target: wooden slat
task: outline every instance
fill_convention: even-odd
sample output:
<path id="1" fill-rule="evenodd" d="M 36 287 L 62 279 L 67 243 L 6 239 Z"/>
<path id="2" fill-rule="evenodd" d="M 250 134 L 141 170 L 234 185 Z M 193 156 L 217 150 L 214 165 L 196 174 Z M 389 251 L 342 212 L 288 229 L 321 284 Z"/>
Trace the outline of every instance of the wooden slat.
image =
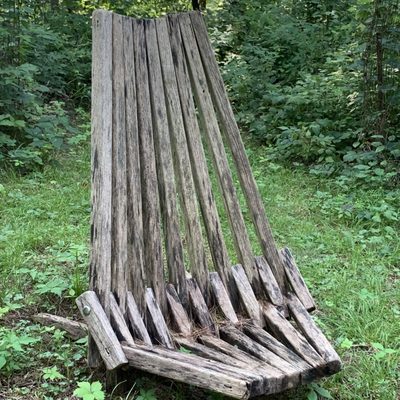
<path id="1" fill-rule="evenodd" d="M 191 279 L 187 279 L 187 285 L 191 307 L 192 311 L 198 322 L 201 327 L 213 333 L 217 332 L 216 326 L 210 314 L 206 303 L 198 286 L 196 282 L 193 278 L 189 278 Z"/>
<path id="2" fill-rule="evenodd" d="M 186 57 L 189 68 L 192 84 L 201 122 L 204 127 L 205 134 L 222 193 L 225 207 L 234 240 L 236 251 L 240 261 L 244 267 L 251 283 L 256 290 L 259 289 L 259 280 L 258 273 L 252 253 L 251 246 L 237 196 L 224 146 L 220 132 L 217 119 L 207 84 L 207 80 L 202 65 L 200 56 L 191 24 L 190 18 L 188 14 L 181 14 L 179 17 L 179 22 L 182 34 Z"/>
<path id="3" fill-rule="evenodd" d="M 154 20 L 148 20 L 145 31 L 146 37 L 150 90 L 150 96 L 152 105 L 153 121 L 153 130 L 157 161 L 157 170 L 163 220 L 166 253 L 169 275 L 169 279 L 175 286 L 182 302 L 186 305 L 187 301 L 185 270 L 183 260 L 183 251 L 180 237 L 179 220 L 176 201 L 176 191 L 174 176 L 173 158 L 170 140 L 168 119 L 165 99 L 162 73 L 158 48 L 158 44 Z"/>
<path id="4" fill-rule="evenodd" d="M 112 142 L 113 149 L 112 172 L 112 210 L 113 214 L 112 225 L 112 264 L 111 289 L 118 297 L 121 308 L 125 313 L 126 305 L 126 295 L 127 289 L 126 285 L 127 257 L 127 200 L 126 151 L 125 106 L 124 68 L 122 16 L 113 13 L 113 53 L 112 51 L 113 65 L 112 83 L 113 89 L 112 97 L 113 111 L 113 138 Z"/>
<path id="5" fill-rule="evenodd" d="M 280 288 L 273 273 L 272 273 L 271 269 L 269 265 L 263 256 L 255 257 L 256 263 L 260 277 L 262 283 L 267 293 L 268 297 L 274 305 L 280 306 L 284 306 L 284 301 L 282 293 Z"/>
<path id="6" fill-rule="evenodd" d="M 289 300 L 288 303 L 289 309 L 299 327 L 309 342 L 325 360 L 330 363 L 329 368 L 333 373 L 339 371 L 341 367 L 341 362 L 339 357 L 333 347 L 316 324 L 303 305 L 295 295 L 289 294 L 288 296 Z"/>
<path id="7" fill-rule="evenodd" d="M 92 212 L 91 221 L 90 289 L 95 290 L 98 294 L 107 316 L 109 314 L 108 294 L 111 289 L 111 238 L 112 206 L 112 176 L 111 172 L 112 158 L 112 37 L 112 14 L 103 10 L 98 10 L 93 13 L 92 72 L 92 106 L 91 159 Z M 101 360 L 98 350 L 89 334 L 89 341 L 88 364 L 92 367 L 100 366 Z"/>
<path id="8" fill-rule="evenodd" d="M 166 323 L 164 317 L 158 304 L 154 296 L 152 288 L 147 288 L 145 292 L 145 297 L 147 308 L 151 322 L 159 341 L 159 343 L 167 347 L 167 348 L 174 349 L 174 345 L 171 337 Z"/>
<path id="9" fill-rule="evenodd" d="M 207 164 L 201 140 L 201 135 L 198 123 L 188 71 L 183 52 L 182 42 L 177 15 L 170 15 L 169 18 L 171 48 L 176 75 L 187 139 L 193 175 L 196 189 L 207 234 L 208 242 L 215 269 L 218 271 L 223 282 L 228 287 L 230 292 L 234 292 L 234 284 L 230 269 L 230 262 L 224 239 L 210 180 L 208 172 Z"/>
<path id="10" fill-rule="evenodd" d="M 145 325 L 137 305 L 132 293 L 128 291 L 127 296 L 127 313 L 133 332 L 136 337 L 142 341 L 147 345 L 151 346 L 152 342 Z"/>
<path id="11" fill-rule="evenodd" d="M 213 294 L 215 300 L 225 317 L 230 321 L 235 324 L 239 322 L 232 304 L 230 300 L 229 296 L 218 273 L 216 272 L 210 272 L 209 279 Z"/>
<path id="12" fill-rule="evenodd" d="M 99 350 L 107 369 L 111 370 L 128 363 L 128 361 L 117 338 L 103 309 L 95 292 L 93 291 L 86 291 L 76 299 L 76 303 L 89 330 Z"/>
<path id="13" fill-rule="evenodd" d="M 284 270 L 265 212 L 262 200 L 256 185 L 244 147 L 224 85 L 211 45 L 208 39 L 206 26 L 200 13 L 191 13 L 190 17 L 193 25 L 207 78 L 210 83 L 210 88 L 221 125 L 229 143 L 237 169 L 240 181 L 247 201 L 248 207 L 260 241 L 264 255 L 273 269 L 274 274 L 282 290 L 284 289 Z"/>
<path id="14" fill-rule="evenodd" d="M 184 308 L 181 303 L 177 293 L 173 285 L 169 283 L 166 288 L 166 292 L 168 304 L 175 323 L 177 327 L 178 332 L 184 335 L 189 336 L 191 333 L 192 325 L 186 312 Z"/>
<path id="15" fill-rule="evenodd" d="M 134 51 L 136 63 L 136 83 L 138 123 L 140 147 L 140 158 L 142 190 L 143 222 L 143 240 L 145 244 L 144 261 L 146 268 L 146 274 L 147 280 L 153 289 L 157 300 L 163 313 L 167 312 L 164 280 L 160 226 L 161 224 L 160 217 L 159 198 L 154 146 L 150 95 L 145 33 L 145 28 L 146 22 L 143 20 L 133 20 L 134 44 Z"/>
<path id="16" fill-rule="evenodd" d="M 242 332 L 234 327 L 230 326 L 225 326 L 220 328 L 221 338 L 249 353 L 262 360 L 275 369 L 282 372 L 290 379 L 297 383 L 300 378 L 300 373 L 299 368 L 293 365 L 250 338 Z"/>
<path id="17" fill-rule="evenodd" d="M 183 118 L 170 43 L 167 18 L 163 17 L 155 21 L 157 34 L 159 55 L 161 63 L 163 80 L 168 117 L 170 138 L 173 150 L 172 154 L 175 160 L 176 175 L 179 185 L 180 202 L 185 224 L 186 238 L 188 246 L 189 259 L 192 273 L 198 284 L 204 296 L 208 297 L 207 265 L 197 207 L 197 202 L 186 138 Z"/>
<path id="18" fill-rule="evenodd" d="M 219 372 L 203 366 L 198 366 L 194 360 L 181 353 L 181 360 L 173 359 L 172 361 L 170 357 L 166 357 L 165 353 L 158 354 L 157 349 L 153 351 L 147 350 L 137 347 L 124 346 L 123 348 L 131 366 L 155 374 L 182 382 L 191 384 L 229 396 L 239 399 L 249 399 L 251 392 L 249 386 L 249 382 L 224 371 Z"/>
<path id="19" fill-rule="evenodd" d="M 244 270 L 242 266 L 239 264 L 232 267 L 232 271 L 234 279 L 236 283 L 243 305 L 249 316 L 257 324 L 263 326 L 263 319 L 261 309 L 259 304 L 257 300 Z"/>
<path id="20" fill-rule="evenodd" d="M 323 360 L 310 344 L 307 341 L 285 318 L 282 314 L 278 312 L 274 306 L 270 304 L 266 304 L 264 307 L 264 316 L 270 329 L 276 337 L 290 345 L 293 350 L 313 367 L 319 367 L 324 364 Z"/>
<path id="21" fill-rule="evenodd" d="M 136 299 L 137 304 L 140 310 L 143 311 L 144 295 L 144 284 L 145 278 L 143 260 L 143 232 L 142 209 L 139 142 L 137 114 L 136 85 L 135 66 L 133 42 L 132 22 L 131 18 L 123 18 L 123 38 L 124 64 L 126 123 L 127 173 L 127 222 L 128 228 L 127 243 L 128 271 L 126 272 L 127 286 L 128 290 L 132 291 Z"/>
<path id="22" fill-rule="evenodd" d="M 309 311 L 313 311 L 315 308 L 315 303 L 304 281 L 292 255 L 288 248 L 283 248 L 280 252 L 285 268 L 286 275 L 293 289 L 297 296 L 303 304 L 305 308 Z"/>
<path id="23" fill-rule="evenodd" d="M 134 346 L 134 341 L 127 325 L 125 319 L 117 302 L 113 294 L 110 292 L 110 315 L 111 323 L 113 327 L 116 334 L 121 341 L 125 341 L 129 344 Z"/>

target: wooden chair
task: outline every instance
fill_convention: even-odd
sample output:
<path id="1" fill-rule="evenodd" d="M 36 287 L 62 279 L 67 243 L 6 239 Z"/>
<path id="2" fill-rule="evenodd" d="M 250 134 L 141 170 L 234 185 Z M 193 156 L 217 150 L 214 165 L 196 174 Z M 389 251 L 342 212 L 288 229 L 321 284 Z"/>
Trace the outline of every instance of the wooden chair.
<path id="1" fill-rule="evenodd" d="M 316 307 L 288 249 L 277 250 L 213 52 L 201 13 L 194 12 L 172 15 L 154 20 L 138 20 L 104 11 L 94 11 L 93 18 L 92 146 L 92 205 L 90 290 L 79 297 L 77 303 L 90 332 L 88 363 L 95 368 L 103 362 L 109 371 L 125 365 L 218 392 L 239 399 L 278 392 L 338 372 L 342 363 L 335 351 L 308 313 Z M 263 255 L 254 257 L 240 200 L 243 196 L 247 214 L 257 237 Z M 236 265 L 232 265 L 221 222 L 225 218 L 235 247 Z"/>

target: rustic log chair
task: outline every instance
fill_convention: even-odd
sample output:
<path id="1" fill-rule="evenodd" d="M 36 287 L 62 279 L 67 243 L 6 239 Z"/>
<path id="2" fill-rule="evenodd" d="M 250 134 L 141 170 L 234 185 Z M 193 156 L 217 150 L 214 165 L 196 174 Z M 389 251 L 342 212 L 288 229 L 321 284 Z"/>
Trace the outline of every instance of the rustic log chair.
<path id="1" fill-rule="evenodd" d="M 250 167 L 201 14 L 195 11 L 152 20 L 138 20 L 104 11 L 96 11 L 93 16 L 92 151 L 92 210 L 90 288 L 76 300 L 89 331 L 89 364 L 95 368 L 102 360 L 109 371 L 125 365 L 242 399 L 264 394 L 276 393 L 336 372 L 342 367 L 338 355 L 308 313 L 316 307 L 288 249 L 277 250 Z M 263 256 L 254 257 L 238 194 L 242 192 Z M 232 266 L 221 224 L 223 218 L 227 219 L 239 264 Z M 239 177 L 240 186 L 238 190 L 231 171 Z"/>

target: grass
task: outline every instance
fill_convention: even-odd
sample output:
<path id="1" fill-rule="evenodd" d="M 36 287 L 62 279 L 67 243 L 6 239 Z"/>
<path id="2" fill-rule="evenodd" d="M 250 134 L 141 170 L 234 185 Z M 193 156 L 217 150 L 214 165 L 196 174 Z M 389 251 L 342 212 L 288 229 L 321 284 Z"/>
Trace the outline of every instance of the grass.
<path id="1" fill-rule="evenodd" d="M 278 242 L 291 248 L 318 305 L 315 318 L 338 350 L 344 363 L 343 372 L 320 383 L 336 399 L 368 399 L 395 400 L 399 398 L 400 325 L 399 284 L 399 190 L 357 189 L 340 186 L 334 180 L 324 180 L 270 163 L 264 157 L 262 148 L 248 152 Z M 59 330 L 39 326 L 29 319 L 37 311 L 55 313 L 71 317 L 78 316 L 73 299 L 87 288 L 88 241 L 90 212 L 89 191 L 89 151 L 85 148 L 60 157 L 57 162 L 38 173 L 20 177 L 9 171 L 1 174 L 0 197 L 0 373 L 0 399 L 73 399 L 72 392 L 80 381 L 103 379 L 102 375 L 94 376 L 85 366 L 85 341 L 72 342 Z M 214 399 L 218 397 L 166 380 L 154 379 L 147 375 L 139 375 L 134 383 L 133 400 L 143 393 L 151 399 L 152 388 L 158 399 Z M 303 388 L 275 397 L 281 399 L 306 399 L 310 388 Z"/>

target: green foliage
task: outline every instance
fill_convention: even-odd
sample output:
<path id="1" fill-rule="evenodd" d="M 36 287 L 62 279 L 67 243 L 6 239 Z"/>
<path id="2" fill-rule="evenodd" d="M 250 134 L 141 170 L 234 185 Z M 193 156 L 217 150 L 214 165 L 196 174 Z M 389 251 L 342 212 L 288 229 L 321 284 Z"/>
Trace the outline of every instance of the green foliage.
<path id="1" fill-rule="evenodd" d="M 104 400 L 105 396 L 105 394 L 103 390 L 102 389 L 102 384 L 98 381 L 92 383 L 88 382 L 79 382 L 78 384 L 78 388 L 74 390 L 74 396 L 75 396 L 83 400 Z"/>
<path id="2" fill-rule="evenodd" d="M 135 400 L 157 400 L 157 397 L 155 393 L 155 389 L 140 389 L 140 393 L 139 394 L 136 398 Z"/>

